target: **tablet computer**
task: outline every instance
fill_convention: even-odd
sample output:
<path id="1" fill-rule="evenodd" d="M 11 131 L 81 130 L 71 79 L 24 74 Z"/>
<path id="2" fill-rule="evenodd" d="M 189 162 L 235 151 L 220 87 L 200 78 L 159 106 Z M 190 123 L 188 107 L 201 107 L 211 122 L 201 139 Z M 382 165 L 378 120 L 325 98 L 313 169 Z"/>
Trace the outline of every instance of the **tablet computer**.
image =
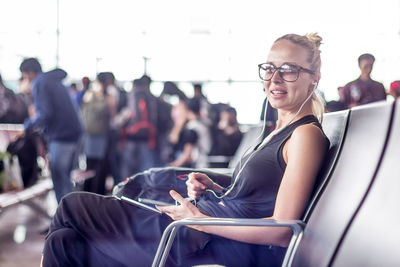
<path id="1" fill-rule="evenodd" d="M 120 200 L 127 202 L 131 204 L 148 210 L 151 211 L 161 214 L 162 212 L 157 209 L 154 204 L 146 204 L 130 198 L 123 196 L 121 196 Z"/>
<path id="2" fill-rule="evenodd" d="M 175 201 L 172 198 L 169 193 L 170 190 L 166 189 L 147 188 L 141 190 L 140 193 L 135 196 L 134 199 L 140 202 L 146 203 L 149 204 L 157 203 L 161 205 L 175 205 Z"/>

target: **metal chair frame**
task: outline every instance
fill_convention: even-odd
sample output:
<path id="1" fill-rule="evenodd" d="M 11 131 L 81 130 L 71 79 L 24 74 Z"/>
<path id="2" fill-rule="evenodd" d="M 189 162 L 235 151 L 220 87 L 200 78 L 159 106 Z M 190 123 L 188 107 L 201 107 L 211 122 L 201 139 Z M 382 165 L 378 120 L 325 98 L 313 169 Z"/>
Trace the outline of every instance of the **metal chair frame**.
<path id="1" fill-rule="evenodd" d="M 183 226 L 192 225 L 208 225 L 241 226 L 254 226 L 259 227 L 263 226 L 276 227 L 290 227 L 293 233 L 292 237 L 286 252 L 282 266 L 290 266 L 294 256 L 294 252 L 301 239 L 305 225 L 301 220 L 283 220 L 261 219 L 246 219 L 224 218 L 209 218 L 205 219 L 201 218 L 188 218 L 176 221 L 167 226 L 163 233 L 155 256 L 151 267 L 162 267 L 164 266 L 173 243 L 178 230 Z"/>

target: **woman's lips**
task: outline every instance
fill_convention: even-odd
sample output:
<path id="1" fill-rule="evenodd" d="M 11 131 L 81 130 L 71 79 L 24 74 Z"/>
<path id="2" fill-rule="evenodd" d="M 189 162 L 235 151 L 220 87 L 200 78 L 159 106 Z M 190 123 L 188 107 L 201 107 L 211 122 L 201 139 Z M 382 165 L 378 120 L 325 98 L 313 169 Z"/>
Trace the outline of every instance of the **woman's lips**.
<path id="1" fill-rule="evenodd" d="M 278 89 L 272 89 L 274 90 L 270 90 L 271 96 L 271 97 L 276 98 L 282 98 L 286 96 L 287 92 L 286 90 Z"/>

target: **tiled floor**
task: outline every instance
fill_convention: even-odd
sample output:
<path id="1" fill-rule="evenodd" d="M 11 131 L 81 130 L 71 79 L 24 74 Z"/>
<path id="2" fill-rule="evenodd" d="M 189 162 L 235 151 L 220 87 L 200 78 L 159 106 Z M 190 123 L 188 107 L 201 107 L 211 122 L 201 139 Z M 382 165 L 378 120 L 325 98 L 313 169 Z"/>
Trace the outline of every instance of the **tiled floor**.
<path id="1" fill-rule="evenodd" d="M 18 205 L 9 208 L 0 214 L 0 267 L 26 267 L 39 266 L 41 257 L 41 252 L 43 248 L 45 235 L 42 232 L 48 227 L 50 220 L 40 215 L 25 205 Z M 54 206 L 54 200 L 52 194 L 48 198 L 35 200 L 38 205 L 49 207 Z"/>

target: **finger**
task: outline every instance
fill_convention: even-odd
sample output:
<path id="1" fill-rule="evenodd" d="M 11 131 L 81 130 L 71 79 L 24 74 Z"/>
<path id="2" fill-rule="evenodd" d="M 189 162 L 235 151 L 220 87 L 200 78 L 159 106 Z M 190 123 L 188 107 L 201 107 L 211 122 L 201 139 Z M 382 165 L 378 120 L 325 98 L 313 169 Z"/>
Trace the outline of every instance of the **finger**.
<path id="1" fill-rule="evenodd" d="M 187 180 L 189 181 L 188 186 L 192 186 L 190 187 L 194 189 L 194 190 L 198 189 L 205 190 L 206 188 L 206 186 L 200 181 L 196 179 L 192 179 L 194 180 Z"/>
<path id="2" fill-rule="evenodd" d="M 186 184 L 190 185 L 188 184 L 193 184 L 194 180 L 195 182 L 196 180 L 194 173 L 190 173 L 188 176 L 188 178 L 186 182 Z"/>
<path id="3" fill-rule="evenodd" d="M 206 177 L 208 177 L 203 173 L 199 172 L 195 172 L 194 171 L 193 176 L 196 180 L 201 180 L 205 178 Z"/>
<path id="4" fill-rule="evenodd" d="M 189 197 L 193 199 L 197 199 L 198 197 L 204 193 L 204 190 L 194 189 L 189 189 L 189 187 L 187 193 Z"/>
<path id="5" fill-rule="evenodd" d="M 190 180 L 195 181 L 199 179 L 199 175 L 202 174 L 197 172 L 193 172 L 188 175 L 188 180 Z"/>
<path id="6" fill-rule="evenodd" d="M 184 198 L 179 194 L 179 193 L 174 190 L 170 190 L 169 192 L 171 197 L 180 204 L 182 204 L 180 205 L 187 203 L 185 202 L 189 202 Z"/>
<path id="7" fill-rule="evenodd" d="M 171 210 L 176 206 L 161 206 L 155 205 L 155 207 L 159 210 L 164 213 L 169 214 L 173 211 Z"/>
<path id="8" fill-rule="evenodd" d="M 156 208 L 160 210 L 163 214 L 165 214 L 171 218 L 172 220 L 176 220 L 179 219 L 179 215 L 177 218 L 177 206 L 156 206 Z"/>
<path id="9" fill-rule="evenodd" d="M 192 172 L 188 174 L 188 179 L 193 179 L 195 175 L 195 172 Z"/>
<path id="10" fill-rule="evenodd" d="M 193 183 L 199 186 L 200 186 L 200 188 L 204 190 L 207 186 L 206 185 L 208 176 L 202 173 L 194 173 L 193 177 L 194 179 L 193 178 Z"/>
<path id="11" fill-rule="evenodd" d="M 197 199 L 197 195 L 195 191 L 188 191 L 188 196 L 192 199 Z"/>

